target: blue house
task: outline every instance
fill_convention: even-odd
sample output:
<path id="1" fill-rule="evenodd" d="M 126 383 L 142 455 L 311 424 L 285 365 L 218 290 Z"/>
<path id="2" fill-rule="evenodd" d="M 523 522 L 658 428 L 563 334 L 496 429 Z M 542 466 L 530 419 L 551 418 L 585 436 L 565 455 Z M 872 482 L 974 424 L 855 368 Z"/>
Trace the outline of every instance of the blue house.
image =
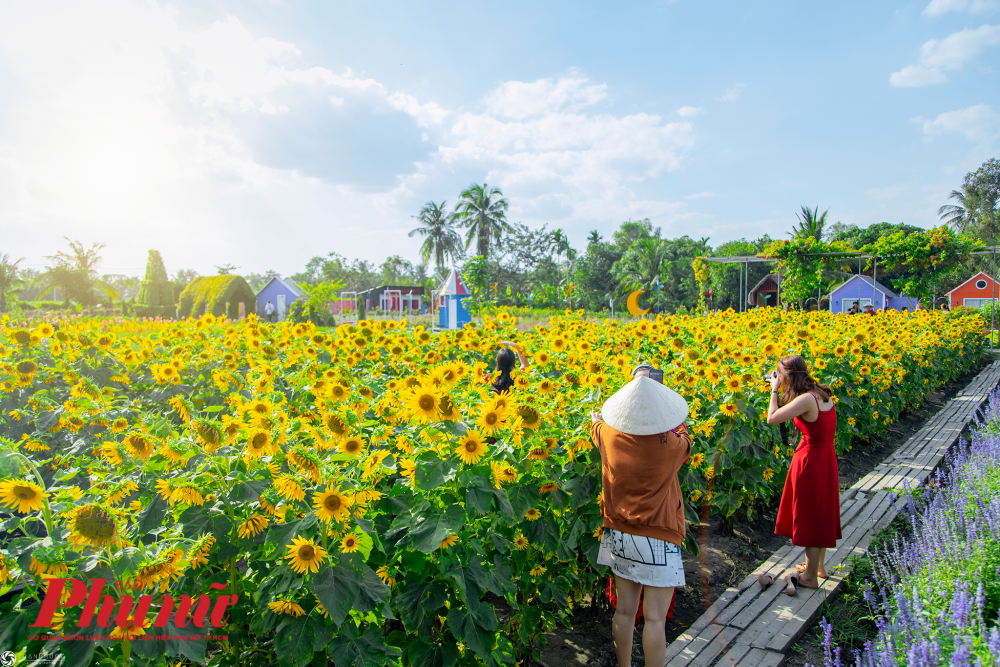
<path id="1" fill-rule="evenodd" d="M 846 313 L 857 301 L 860 311 L 864 311 L 865 306 L 870 305 L 876 310 L 900 310 L 905 307 L 911 310 L 916 310 L 919 306 L 918 299 L 896 294 L 891 290 L 869 276 L 854 276 L 833 290 L 829 297 L 830 312 L 837 313 Z"/>
<path id="2" fill-rule="evenodd" d="M 439 327 L 450 329 L 459 329 L 472 320 L 471 316 L 465 304 L 466 299 L 471 295 L 456 270 L 452 269 L 448 277 L 435 293 L 436 306 L 439 310 Z"/>
<path id="3" fill-rule="evenodd" d="M 265 319 L 265 307 L 269 300 L 275 308 L 273 321 L 284 321 L 288 314 L 291 304 L 305 296 L 305 292 L 292 279 L 277 277 L 270 280 L 257 294 L 257 316 Z"/>

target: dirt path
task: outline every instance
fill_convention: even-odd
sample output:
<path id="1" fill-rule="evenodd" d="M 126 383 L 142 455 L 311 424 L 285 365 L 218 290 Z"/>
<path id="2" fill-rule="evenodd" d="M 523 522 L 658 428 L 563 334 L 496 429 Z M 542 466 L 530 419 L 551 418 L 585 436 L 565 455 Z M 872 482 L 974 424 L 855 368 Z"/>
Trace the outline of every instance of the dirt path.
<path id="1" fill-rule="evenodd" d="M 773 534 L 779 499 L 771 505 L 755 520 L 726 525 L 716 517 L 712 519 L 706 544 L 700 557 L 685 555 L 685 574 L 688 586 L 678 590 L 674 618 L 667 624 L 666 633 L 668 643 L 684 632 L 725 589 L 738 583 L 787 540 Z M 616 663 L 610 629 L 611 613 L 605 604 L 599 609 L 585 607 L 574 614 L 570 628 L 561 628 L 548 635 L 539 664 L 545 667 L 557 667 L 565 665 L 588 665 L 614 667 Z M 937 392 L 930 394 L 922 406 L 907 413 L 887 431 L 886 437 L 876 442 L 863 443 L 839 459 L 840 487 L 845 490 L 869 472 L 924 425 L 927 419 L 976 376 L 981 369 L 977 369 L 950 382 Z M 799 665 L 822 663 L 822 652 L 817 656 L 811 645 L 803 645 L 802 650 L 789 665 Z M 637 629 L 633 649 L 633 666 L 644 667 L 641 646 L 641 630 Z"/>

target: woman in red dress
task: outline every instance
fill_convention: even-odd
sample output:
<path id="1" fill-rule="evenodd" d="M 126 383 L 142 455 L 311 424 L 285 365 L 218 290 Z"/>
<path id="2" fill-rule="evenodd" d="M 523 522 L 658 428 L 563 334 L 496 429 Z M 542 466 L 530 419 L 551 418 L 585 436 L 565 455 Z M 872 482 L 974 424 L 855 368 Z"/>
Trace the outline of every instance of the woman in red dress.
<path id="1" fill-rule="evenodd" d="M 836 430 L 836 411 L 831 389 L 810 376 L 804 359 L 798 355 L 791 355 L 780 360 L 770 380 L 772 388 L 767 423 L 772 426 L 793 419 L 796 427 L 803 435 L 795 452 L 787 475 L 774 533 L 791 538 L 793 545 L 805 547 L 806 563 L 798 565 L 797 572 L 786 576 L 786 594 L 794 595 L 797 587 L 818 588 L 818 579 L 828 577 L 824 564 L 827 548 L 834 548 L 842 536 L 839 497 L 840 493 L 837 460 L 834 442 Z"/>

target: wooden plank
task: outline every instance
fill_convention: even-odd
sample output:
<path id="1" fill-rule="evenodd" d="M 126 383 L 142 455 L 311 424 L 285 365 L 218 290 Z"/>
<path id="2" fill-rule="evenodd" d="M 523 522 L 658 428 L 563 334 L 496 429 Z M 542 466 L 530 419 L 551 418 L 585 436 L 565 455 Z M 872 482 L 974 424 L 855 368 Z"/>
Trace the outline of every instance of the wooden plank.
<path id="1" fill-rule="evenodd" d="M 708 647 L 710 643 L 725 627 L 717 624 L 709 624 L 691 641 L 684 647 L 682 651 L 665 664 L 668 667 L 679 667 L 691 664 L 701 651 Z"/>
<path id="2" fill-rule="evenodd" d="M 841 523 L 842 527 L 850 523 L 863 508 L 867 502 L 859 500 L 852 505 L 846 508 L 842 507 L 841 510 Z"/>
<path id="3" fill-rule="evenodd" d="M 758 648 L 753 648 L 737 665 L 737 667 L 778 667 L 784 661 L 785 655 L 763 650 Z"/>
<path id="4" fill-rule="evenodd" d="M 716 664 L 716 667 L 735 667 L 741 660 L 753 648 L 741 637 L 719 660 Z"/>
<path id="5" fill-rule="evenodd" d="M 722 652 L 725 649 L 740 635 L 740 629 L 732 627 L 727 627 L 715 636 L 711 642 L 697 657 L 694 661 L 690 663 L 691 667 L 709 667 Z"/>

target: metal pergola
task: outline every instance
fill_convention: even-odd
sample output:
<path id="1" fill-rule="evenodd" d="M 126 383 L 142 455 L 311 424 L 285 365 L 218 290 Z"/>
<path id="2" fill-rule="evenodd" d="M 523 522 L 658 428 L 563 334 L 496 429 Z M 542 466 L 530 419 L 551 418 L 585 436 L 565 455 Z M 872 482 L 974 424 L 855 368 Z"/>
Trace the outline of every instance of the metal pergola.
<path id="1" fill-rule="evenodd" d="M 778 260 L 759 257 L 755 255 L 743 255 L 741 256 L 709 257 L 701 257 L 695 258 L 708 262 L 724 264 L 740 264 L 740 312 L 745 312 L 748 308 L 745 292 L 748 288 L 748 272 L 750 263 L 766 262 L 771 263 Z M 862 276 L 862 259 L 874 259 L 872 282 L 873 294 L 876 289 L 877 277 L 877 265 L 879 256 L 884 259 L 899 256 L 897 255 L 880 255 L 846 251 L 844 252 L 814 253 L 802 253 L 802 257 L 839 257 L 845 260 L 858 259 L 858 301 L 860 305 Z M 992 255 L 992 266 L 993 292 L 991 300 L 990 345 L 993 352 L 995 348 L 993 338 L 996 322 L 996 303 L 998 299 L 996 279 L 996 259 L 998 246 L 989 246 L 980 250 L 968 254 L 976 256 Z M 777 302 L 780 306 L 781 275 L 779 270 L 777 284 Z"/>

